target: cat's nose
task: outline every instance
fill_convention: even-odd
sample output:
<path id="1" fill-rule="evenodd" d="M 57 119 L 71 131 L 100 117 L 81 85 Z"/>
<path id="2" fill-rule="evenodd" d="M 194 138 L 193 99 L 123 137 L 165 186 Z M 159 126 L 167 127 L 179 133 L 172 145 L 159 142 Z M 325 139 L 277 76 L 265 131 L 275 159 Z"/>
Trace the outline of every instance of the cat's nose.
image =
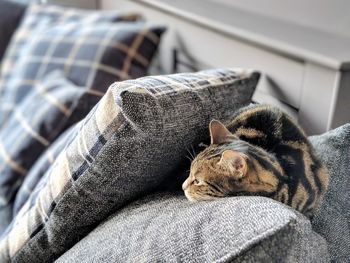
<path id="1" fill-rule="evenodd" d="M 182 189 L 185 190 L 187 189 L 188 185 L 188 179 L 186 179 L 182 185 Z"/>

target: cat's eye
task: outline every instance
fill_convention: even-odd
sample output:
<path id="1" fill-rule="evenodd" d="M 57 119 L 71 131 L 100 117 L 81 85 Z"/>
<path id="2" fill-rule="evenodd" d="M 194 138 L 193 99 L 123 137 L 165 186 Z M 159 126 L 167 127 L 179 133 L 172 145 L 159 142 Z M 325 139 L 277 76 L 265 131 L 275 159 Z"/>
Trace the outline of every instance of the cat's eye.
<path id="1" fill-rule="evenodd" d="M 196 185 L 197 185 L 201 182 L 197 179 L 194 179 L 193 183 Z"/>

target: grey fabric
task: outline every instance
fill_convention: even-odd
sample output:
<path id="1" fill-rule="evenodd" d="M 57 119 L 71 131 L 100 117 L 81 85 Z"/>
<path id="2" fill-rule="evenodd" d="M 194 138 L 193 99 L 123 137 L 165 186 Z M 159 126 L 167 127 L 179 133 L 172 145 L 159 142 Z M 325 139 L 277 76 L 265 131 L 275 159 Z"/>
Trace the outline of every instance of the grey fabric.
<path id="1" fill-rule="evenodd" d="M 251 247 L 244 253 L 231 262 L 238 263 L 243 262 L 247 263 L 276 262 L 285 262 L 296 263 L 313 262 L 317 263 L 326 262 L 330 262 L 330 259 L 327 246 L 327 242 L 322 237 L 312 230 L 312 228 L 308 219 L 299 214 L 300 221 L 297 223 L 289 225 L 273 235 L 264 239 L 256 245 Z"/>
<path id="2" fill-rule="evenodd" d="M 174 171 L 186 160 L 187 150 L 193 145 L 197 145 L 209 137 L 207 125 L 212 118 L 224 119 L 232 114 L 238 108 L 249 103 L 259 78 L 259 73 L 251 71 L 226 69 L 215 69 L 196 73 L 178 74 L 166 76 L 147 77 L 136 80 L 125 81 L 113 84 L 99 102 L 83 120 L 71 141 L 61 153 L 4 233 L 0 238 L 0 261 L 39 261 L 46 262 L 54 260 L 92 230 L 93 227 L 117 209 L 131 201 L 153 191 L 158 185 L 171 176 L 175 176 Z"/>
<path id="3" fill-rule="evenodd" d="M 313 136 L 310 139 L 315 148 L 318 155 L 325 163 L 330 173 L 330 179 L 329 188 L 322 205 L 318 213 L 312 221 L 314 230 L 323 236 L 328 241 L 328 245 L 331 258 L 333 262 L 350 262 L 350 123 L 319 136 Z"/>
<path id="4" fill-rule="evenodd" d="M 179 194 L 162 193 L 149 196 L 130 205 L 113 215 L 56 261 L 60 263 L 72 262 L 204 262 L 329 262 L 326 241 L 312 230 L 309 220 L 297 212 L 271 199 L 260 197 L 237 197 L 218 199 L 217 201 L 192 203 L 186 199 L 181 191 Z"/>

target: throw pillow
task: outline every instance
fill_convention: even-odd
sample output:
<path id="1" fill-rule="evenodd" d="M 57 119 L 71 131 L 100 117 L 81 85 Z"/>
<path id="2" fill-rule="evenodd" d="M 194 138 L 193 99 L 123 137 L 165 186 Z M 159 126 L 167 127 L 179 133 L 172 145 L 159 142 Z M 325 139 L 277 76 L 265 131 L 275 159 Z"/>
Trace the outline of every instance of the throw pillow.
<path id="1" fill-rule="evenodd" d="M 42 32 L 56 25 L 71 22 L 92 23 L 126 21 L 135 21 L 140 18 L 138 15 L 131 13 L 129 14 L 98 12 L 83 11 L 78 9 L 61 7 L 59 6 L 51 5 L 31 4 L 27 9 L 21 23 L 10 42 L 10 46 L 6 52 L 4 59 L 1 66 L 1 77 L 6 81 L 11 77 L 13 68 L 26 46 L 28 41 L 38 33 Z"/>
<path id="2" fill-rule="evenodd" d="M 42 81 L 33 86 L 31 92 L 13 112 L 12 117 L 4 128 L 0 132 L 0 201 L 0 208 L 13 203 L 15 195 L 33 163 L 56 138 L 61 133 L 73 124 L 84 118 L 89 111 L 98 101 L 102 97 L 103 93 L 76 86 L 64 78 L 60 72 L 55 71 L 50 74 Z"/>
<path id="3" fill-rule="evenodd" d="M 34 5 L 29 8 L 11 44 L 2 64 L 0 84 L 1 99 L 0 110 L 0 125 L 4 126 L 11 113 L 18 103 L 26 97 L 36 81 L 40 81 L 46 74 L 55 69 L 59 69 L 64 73 L 65 77 L 77 85 L 93 89 L 105 91 L 108 86 L 115 81 L 142 76 L 146 73 L 148 65 L 157 47 L 163 28 L 155 27 L 148 27 L 142 23 L 124 22 L 112 23 L 116 20 L 130 19 L 129 15 L 125 17 L 117 14 L 110 14 L 102 12 L 87 12 L 48 6 L 42 6 Z"/>
<path id="4" fill-rule="evenodd" d="M 327 241 L 332 262 L 349 262 L 350 240 L 350 124 L 347 124 L 321 135 L 309 137 L 316 150 L 316 152 L 325 163 L 330 173 L 330 179 L 328 191 L 325 196 L 323 203 L 318 212 L 312 220 L 314 230 L 324 237 Z"/>
<path id="5" fill-rule="evenodd" d="M 147 77 L 132 81 L 126 81 L 113 84 L 101 100 L 81 123 L 75 136 L 56 160 L 2 236 L 0 243 L 0 260 L 29 261 L 35 260 L 44 262 L 53 261 L 83 237 L 112 212 L 134 199 L 152 191 L 167 178 L 174 176 L 178 166 L 186 159 L 187 149 L 208 138 L 207 125 L 212 118 L 225 119 L 240 107 L 249 103 L 259 78 L 259 73 L 219 69 L 204 72 L 153 77 Z"/>

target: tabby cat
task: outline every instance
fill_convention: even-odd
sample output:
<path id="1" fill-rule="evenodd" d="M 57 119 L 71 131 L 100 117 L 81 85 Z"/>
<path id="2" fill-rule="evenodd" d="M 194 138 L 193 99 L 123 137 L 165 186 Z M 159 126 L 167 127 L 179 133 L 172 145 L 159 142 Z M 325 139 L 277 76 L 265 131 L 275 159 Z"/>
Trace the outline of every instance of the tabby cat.
<path id="1" fill-rule="evenodd" d="M 236 113 L 226 127 L 220 122 L 216 120 L 211 121 L 209 127 L 211 144 L 194 158 L 191 164 L 190 175 L 182 186 L 186 196 L 191 201 L 207 200 L 234 195 L 258 195 L 270 197 L 294 208 L 309 217 L 313 215 L 327 189 L 329 177 L 328 171 L 315 155 L 312 147 L 302 129 L 296 125 L 290 117 L 279 109 L 266 105 L 252 105 L 241 109 Z"/>

